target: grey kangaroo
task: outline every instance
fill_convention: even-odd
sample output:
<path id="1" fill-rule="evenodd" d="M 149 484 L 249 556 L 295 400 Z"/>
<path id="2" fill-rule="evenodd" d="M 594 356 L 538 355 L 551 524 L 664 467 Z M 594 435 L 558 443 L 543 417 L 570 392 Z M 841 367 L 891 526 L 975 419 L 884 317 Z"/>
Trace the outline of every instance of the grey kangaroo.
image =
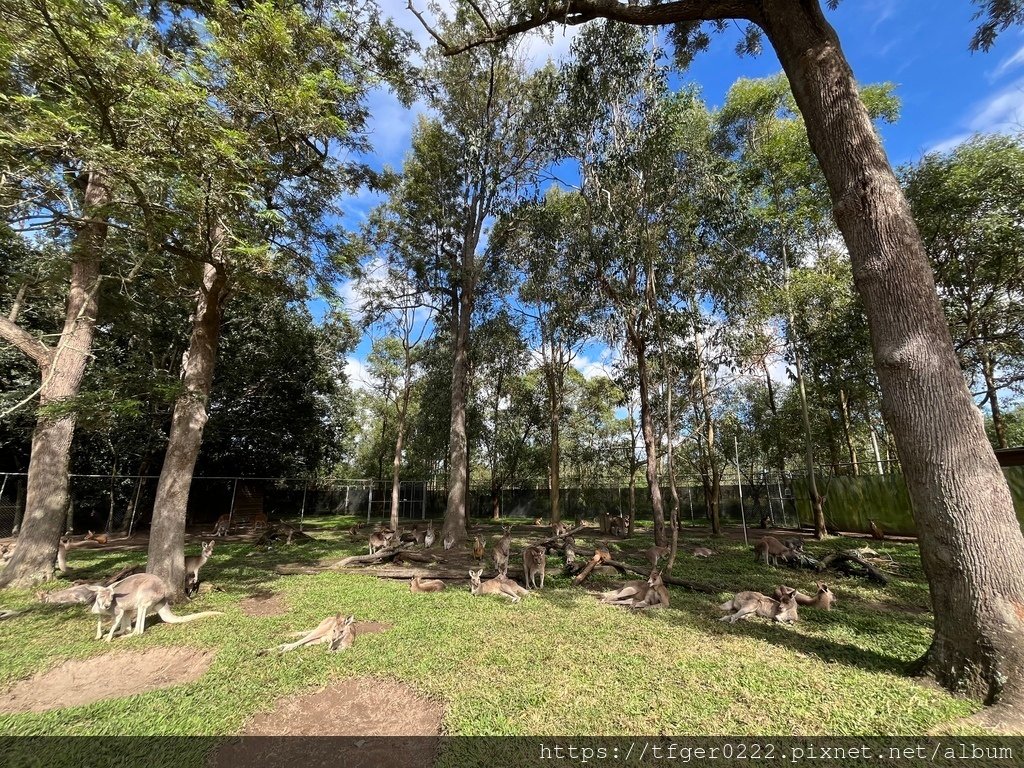
<path id="1" fill-rule="evenodd" d="M 208 611 L 178 617 L 170 610 L 169 603 L 174 591 L 159 577 L 152 574 L 136 574 L 107 587 L 91 586 L 96 595 L 91 612 L 98 615 L 97 640 L 102 634 L 102 619 L 104 615 L 113 615 L 113 621 L 106 639 L 109 643 L 126 618 L 130 621 L 132 611 L 135 618 L 134 635 L 144 634 L 146 614 L 153 611 L 166 623 L 184 623 L 211 616 L 222 615 L 219 611 Z"/>
<path id="2" fill-rule="evenodd" d="M 542 546 L 532 546 L 524 549 L 522 553 L 526 586 L 528 589 L 543 588 L 546 568 L 546 549 Z"/>
<path id="3" fill-rule="evenodd" d="M 796 591 L 783 586 L 781 590 L 781 599 L 777 601 L 758 592 L 747 591 L 738 593 L 730 600 L 720 605 L 720 610 L 735 612 L 722 618 L 721 621 L 728 621 L 732 623 L 751 615 L 755 615 L 781 622 L 793 623 L 798 620 L 797 605 L 794 595 Z"/>
<path id="4" fill-rule="evenodd" d="M 186 593 L 193 594 L 198 585 L 200 570 L 212 554 L 215 543 L 212 539 L 203 544 L 201 554 L 197 556 L 187 556 L 185 559 L 185 585 Z"/>

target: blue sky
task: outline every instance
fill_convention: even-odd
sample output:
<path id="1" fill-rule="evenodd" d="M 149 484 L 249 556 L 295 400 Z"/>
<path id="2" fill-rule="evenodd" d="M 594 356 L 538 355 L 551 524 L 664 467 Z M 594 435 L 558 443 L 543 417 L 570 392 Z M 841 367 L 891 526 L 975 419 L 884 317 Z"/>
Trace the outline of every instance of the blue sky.
<path id="1" fill-rule="evenodd" d="M 976 132 L 1017 130 L 1024 126 L 1024 34 L 1017 28 L 1004 33 L 990 53 L 973 53 L 967 48 L 976 24 L 971 18 L 976 7 L 968 0 L 844 0 L 836 11 L 825 11 L 837 31 L 854 72 L 860 82 L 893 82 L 902 104 L 901 119 L 895 124 L 881 126 L 885 147 L 894 166 L 915 161 L 929 151 L 946 150 Z M 711 49 L 697 58 L 685 79 L 699 84 L 705 100 L 711 107 L 720 106 L 730 85 L 739 77 L 762 77 L 782 70 L 769 45 L 758 58 L 738 57 L 733 49 L 740 33 L 737 26 L 714 40 Z M 401 167 L 418 109 L 404 110 L 390 94 L 382 91 L 371 96 L 371 139 L 375 148 L 375 165 Z M 575 28 L 556 29 L 552 45 L 533 37 L 526 51 L 536 66 L 567 55 Z M 399 24 L 412 31 L 423 44 L 430 41 L 402 0 L 382 0 L 382 6 Z M 377 200 L 369 194 L 350 199 L 345 207 L 351 226 L 355 226 Z M 592 374 L 607 351 L 595 344 L 585 349 L 578 365 Z M 359 379 L 370 341 L 365 339 L 350 359 L 349 374 Z M 358 297 L 349 284 L 342 291 L 355 301 Z"/>

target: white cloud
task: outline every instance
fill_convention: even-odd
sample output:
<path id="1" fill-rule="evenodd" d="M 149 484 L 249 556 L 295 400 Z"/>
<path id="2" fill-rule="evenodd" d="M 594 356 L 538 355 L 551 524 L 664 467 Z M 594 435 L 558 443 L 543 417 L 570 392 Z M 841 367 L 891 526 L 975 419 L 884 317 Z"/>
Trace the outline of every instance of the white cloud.
<path id="1" fill-rule="evenodd" d="M 959 122 L 966 129 L 933 144 L 926 149 L 926 153 L 949 151 L 976 133 L 993 133 L 1018 131 L 1024 128 L 1024 77 L 1019 79 L 975 104 L 971 109 L 968 116 Z"/>
<path id="2" fill-rule="evenodd" d="M 1015 53 L 1001 61 L 994 71 L 990 74 L 990 80 L 997 79 L 1009 71 L 1018 67 L 1024 64 L 1024 45 L 1015 52 Z"/>
<path id="3" fill-rule="evenodd" d="M 345 373 L 350 387 L 354 390 L 368 391 L 372 389 L 372 378 L 364 361 L 362 361 L 355 357 L 351 356 L 346 358 Z"/>

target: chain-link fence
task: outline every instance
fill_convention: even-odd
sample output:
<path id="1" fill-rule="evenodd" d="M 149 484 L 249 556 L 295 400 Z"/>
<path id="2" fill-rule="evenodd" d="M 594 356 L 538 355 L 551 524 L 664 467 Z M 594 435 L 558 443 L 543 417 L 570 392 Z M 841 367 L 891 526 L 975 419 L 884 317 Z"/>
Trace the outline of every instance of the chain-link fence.
<path id="1" fill-rule="evenodd" d="M 345 514 L 357 516 L 369 521 L 386 519 L 390 514 L 392 483 L 362 479 L 222 477 L 194 477 L 191 485 L 186 522 L 190 527 L 212 525 L 223 514 L 261 512 L 273 519 Z M 149 527 L 159 477 L 155 476 L 103 475 L 71 475 L 67 528 L 73 532 L 98 531 L 130 532 Z M 764 523 L 793 528 L 800 527 L 800 512 L 807 503 L 806 484 L 791 476 L 775 477 L 765 474 L 754 483 L 723 482 L 719 488 L 719 511 L 725 523 L 739 523 L 742 517 L 752 527 Z M 476 486 L 469 489 L 467 510 L 472 518 L 492 518 L 496 508 L 501 517 L 548 518 L 551 510 L 551 491 L 545 487 L 509 487 L 494 489 Z M 631 491 L 626 483 L 608 483 L 589 487 L 563 486 L 560 490 L 560 507 L 563 518 L 596 520 L 603 515 L 629 515 Z M 447 492 L 441 483 L 408 479 L 399 485 L 399 515 L 406 519 L 440 518 L 447 505 Z M 0 473 L 0 537 L 15 532 L 25 505 L 26 476 L 22 473 Z M 681 525 L 705 525 L 709 517 L 705 491 L 700 477 L 681 479 L 677 486 Z M 637 520 L 649 520 L 652 516 L 648 487 L 638 484 L 633 493 Z M 660 485 L 667 511 L 672 503 L 668 481 Z"/>

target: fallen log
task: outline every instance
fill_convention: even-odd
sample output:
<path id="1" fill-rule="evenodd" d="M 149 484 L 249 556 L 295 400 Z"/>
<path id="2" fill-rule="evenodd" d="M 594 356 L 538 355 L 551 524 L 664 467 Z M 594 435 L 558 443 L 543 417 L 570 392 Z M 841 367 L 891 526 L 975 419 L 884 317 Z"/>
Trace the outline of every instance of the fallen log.
<path id="1" fill-rule="evenodd" d="M 345 567 L 350 565 L 365 564 L 377 564 L 393 560 L 399 553 L 403 551 L 403 546 L 382 549 L 370 554 L 349 556 L 333 563 L 324 564 L 328 567 L 333 568 Z"/>
<path id="2" fill-rule="evenodd" d="M 891 580 L 889 576 L 862 558 L 856 552 L 849 550 L 832 552 L 823 558 L 818 564 L 817 570 L 822 571 L 828 567 L 836 567 L 832 564 L 838 565 L 840 570 L 852 575 L 865 576 L 883 585 L 888 585 Z M 854 564 L 862 568 L 863 572 L 858 571 Z"/>

